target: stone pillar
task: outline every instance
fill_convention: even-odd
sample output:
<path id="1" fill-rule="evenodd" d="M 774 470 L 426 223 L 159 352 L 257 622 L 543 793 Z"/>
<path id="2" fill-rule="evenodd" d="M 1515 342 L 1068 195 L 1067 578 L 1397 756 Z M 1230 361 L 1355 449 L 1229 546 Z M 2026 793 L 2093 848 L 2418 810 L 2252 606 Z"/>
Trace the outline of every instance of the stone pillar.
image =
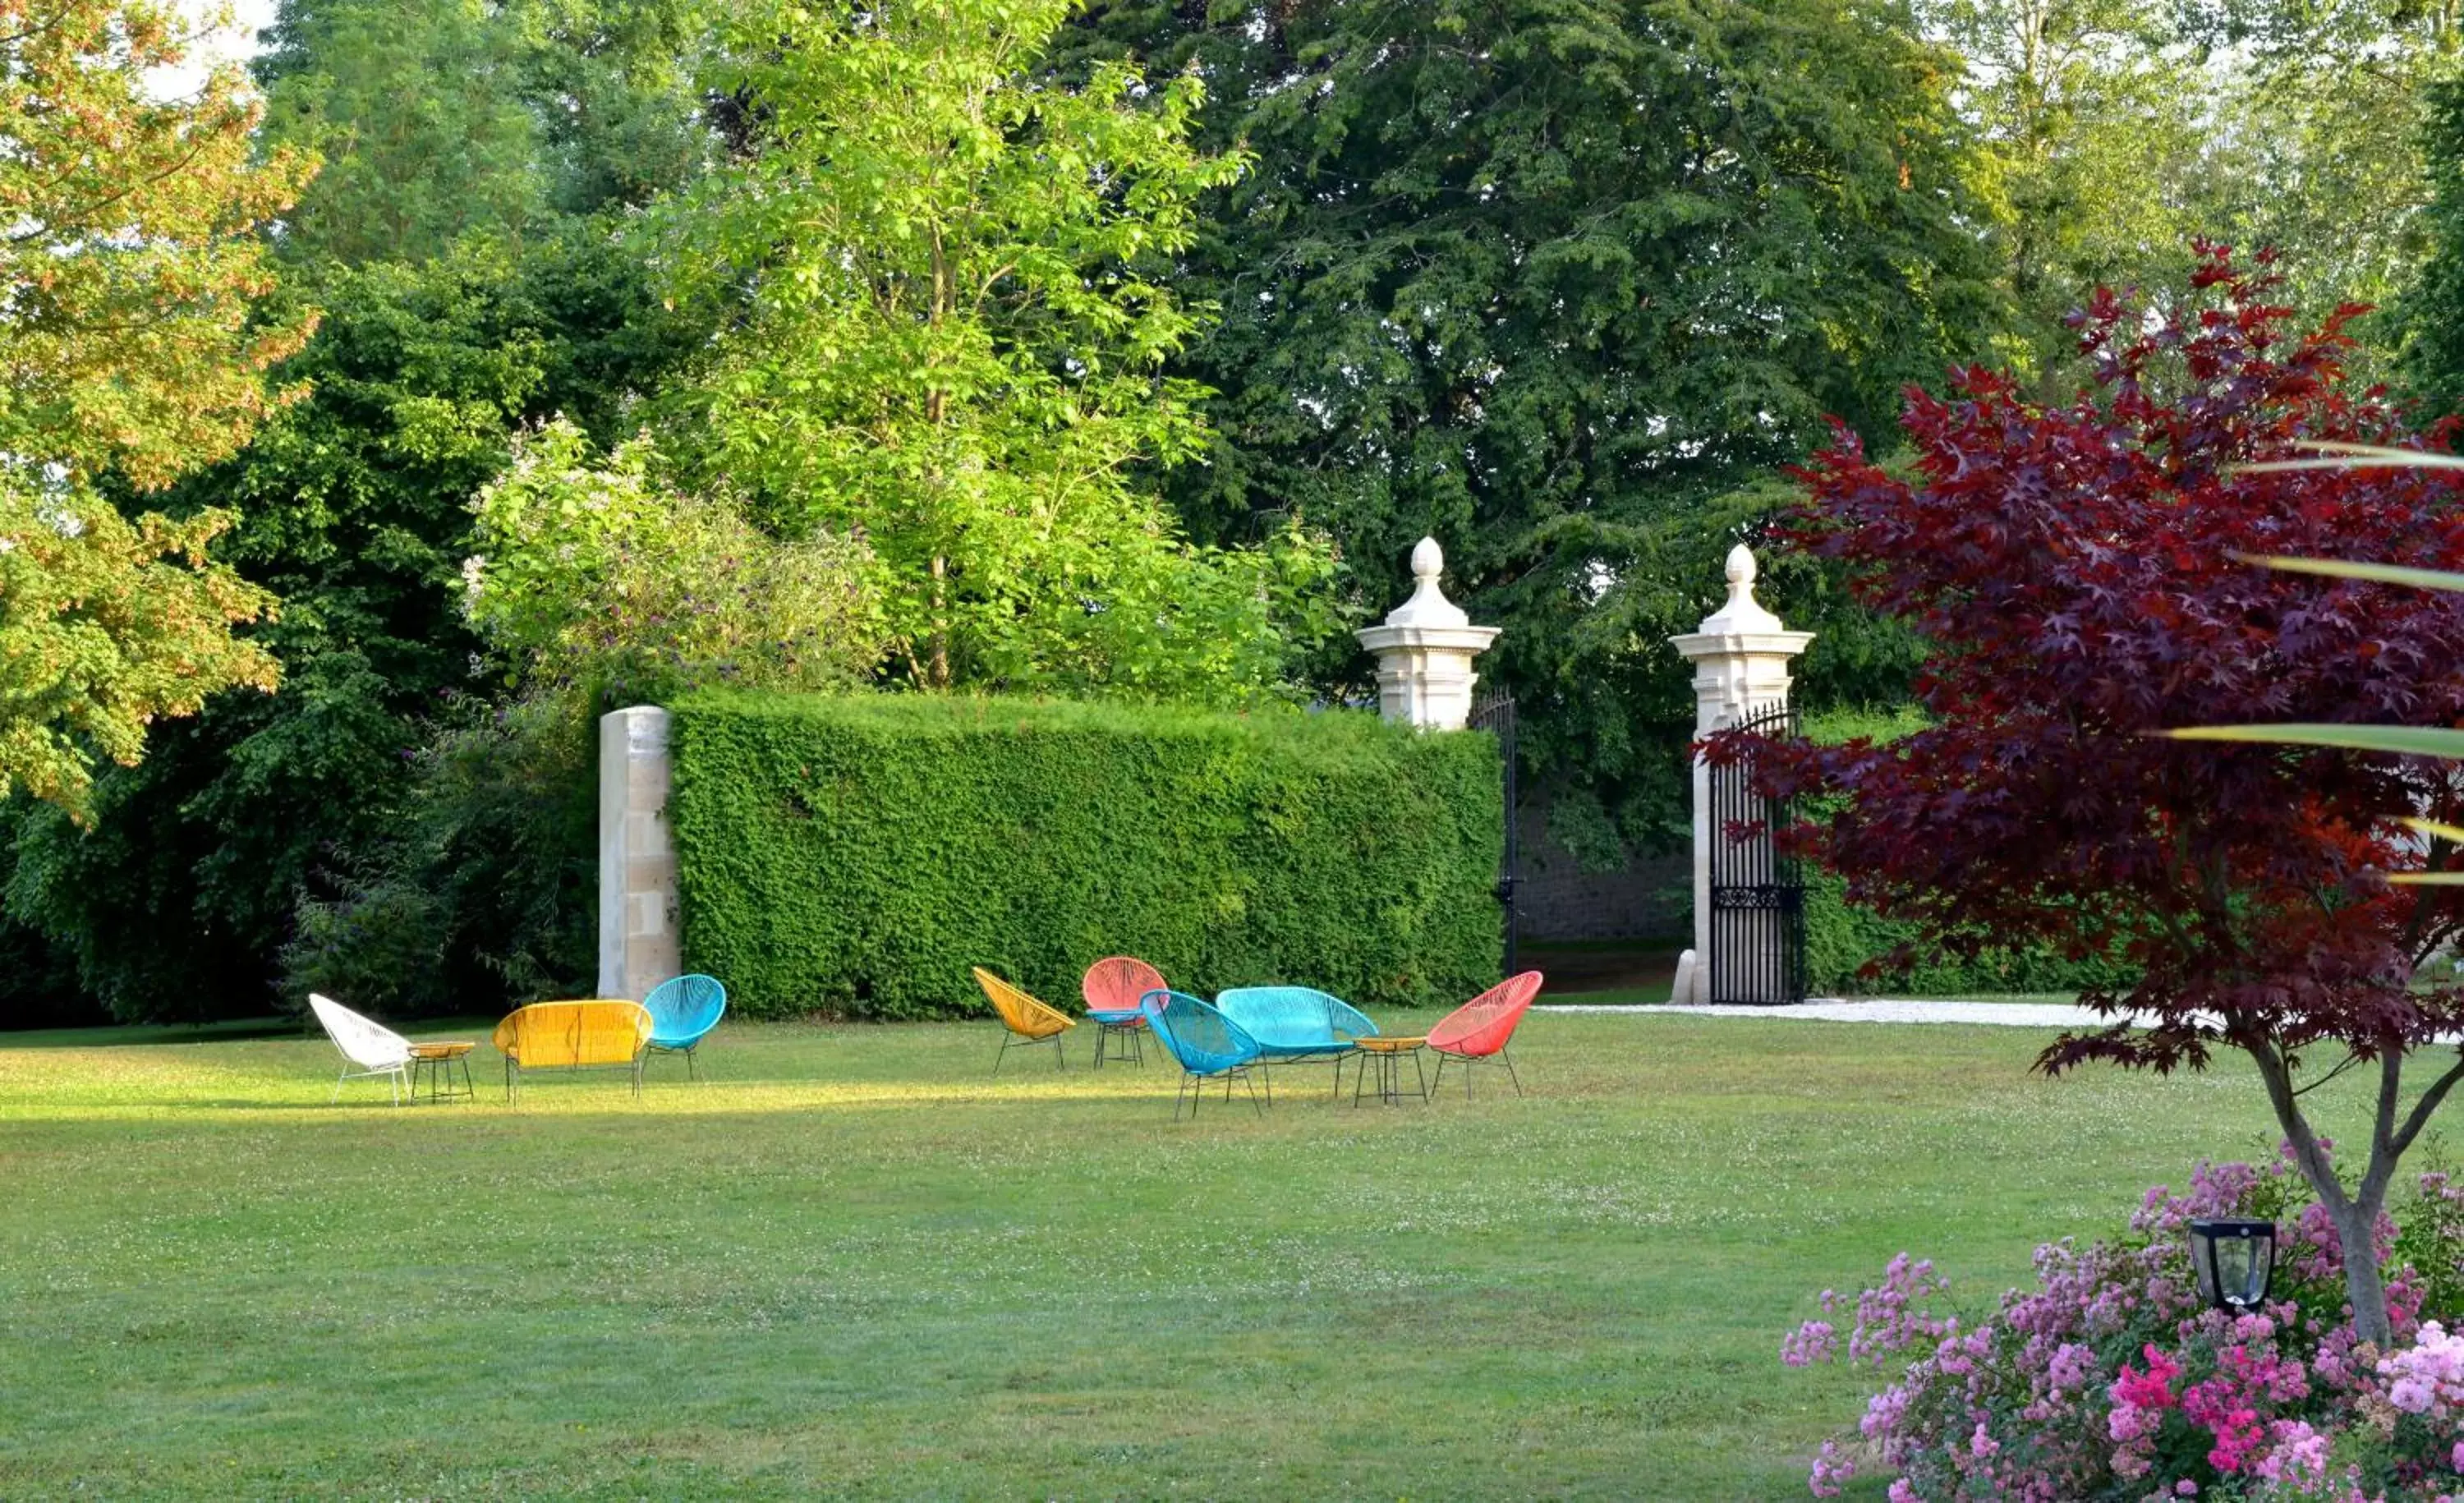
<path id="1" fill-rule="evenodd" d="M 671 785 L 669 711 L 639 705 L 610 713 L 601 718 L 599 739 L 600 844 L 599 997 L 643 1000 L 650 988 L 681 972 L 677 865 L 665 810 Z"/>
<path id="2" fill-rule="evenodd" d="M 1477 677 L 1471 660 L 1489 647 L 1502 629 L 1470 626 L 1466 612 L 1444 598 L 1440 584 L 1443 554 L 1433 537 L 1419 542 L 1410 559 L 1417 585 L 1414 594 L 1378 626 L 1357 630 L 1356 637 L 1377 659 L 1381 716 L 1385 720 L 1436 730 L 1461 730 L 1467 724 Z"/>
<path id="3" fill-rule="evenodd" d="M 1694 631 L 1669 639 L 1680 654 L 1694 664 L 1698 738 L 1738 724 L 1752 716 L 1787 704 L 1792 684 L 1789 663 L 1813 641 L 1815 633 L 1790 630 L 1752 595 L 1757 567 L 1750 550 L 1741 543 L 1730 550 L 1726 564 L 1727 602 Z M 1698 1004 L 1708 998 L 1711 918 L 1710 881 L 1713 840 L 1723 837 L 1710 828 L 1710 770 L 1699 756 L 1692 766 L 1694 948 L 1680 958 L 1674 1002 Z"/>

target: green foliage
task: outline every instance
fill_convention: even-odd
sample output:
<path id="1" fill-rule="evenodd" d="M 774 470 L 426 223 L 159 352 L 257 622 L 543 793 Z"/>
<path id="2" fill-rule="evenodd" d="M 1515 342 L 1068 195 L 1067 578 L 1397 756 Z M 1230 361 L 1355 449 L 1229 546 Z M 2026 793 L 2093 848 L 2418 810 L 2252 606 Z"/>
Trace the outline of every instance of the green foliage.
<path id="1" fill-rule="evenodd" d="M 521 242 L 558 233 L 563 217 L 636 204 L 688 180 L 709 149 L 691 88 L 693 0 L 284 0 L 253 70 L 269 99 L 268 138 L 318 149 L 326 163 L 281 242 L 286 255 L 303 263 L 420 261 L 445 254 L 462 235 L 474 231 Z"/>
<path id="2" fill-rule="evenodd" d="M 915 686 L 937 690 L 962 684 L 1234 701 L 1278 682 L 1293 644 L 1324 633 L 1327 558 L 1308 537 L 1287 527 L 1263 549 L 1192 548 L 1133 471 L 1190 458 L 1201 446 L 1198 386 L 1159 370 L 1202 324 L 1204 309 L 1175 291 L 1199 192 L 1234 179 L 1241 158 L 1195 151 L 1186 137 L 1203 94 L 1194 74 L 1154 87 L 1117 64 L 1070 88 L 1028 72 L 1070 8 L 1069 0 L 964 0 L 853 11 L 758 0 L 725 11 L 714 92 L 748 99 L 759 124 L 753 150 L 660 209 L 661 254 L 680 299 L 719 302 L 737 324 L 688 394 L 700 475 L 724 476 L 781 530 L 859 532 L 877 558 L 894 665 Z"/>
<path id="3" fill-rule="evenodd" d="M 541 997 L 583 995 L 595 980 L 596 792 L 590 721 L 566 701 L 517 703 L 502 710 L 474 700 L 419 749 L 407 786 L 389 810 L 390 829 L 341 875 L 340 896 L 303 901 L 296 933 L 280 953 L 286 1001 L 319 990 L 393 1016 L 490 1012 Z"/>
<path id="4" fill-rule="evenodd" d="M 517 442 L 514 462 L 473 500 L 477 552 L 466 564 L 467 615 L 532 693 L 572 693 L 583 709 L 604 703 L 660 702 L 699 686 L 803 690 L 852 685 L 869 674 L 880 656 L 878 621 L 866 549 L 827 537 L 782 543 L 755 529 L 729 500 L 665 490 L 652 479 L 656 450 L 648 435 L 627 442 L 601 465 L 581 430 L 561 419 Z"/>
<path id="5" fill-rule="evenodd" d="M 2417 1182 L 2418 1192 L 2397 1222 L 2397 1233 L 2388 1266 L 2407 1265 L 2413 1271 L 2409 1282 L 2419 1293 L 2422 1312 L 2453 1319 L 2464 1313 L 2464 1188 L 2456 1185 L 2454 1168 L 2444 1144 L 2434 1140 L 2415 1158 L 2430 1160 Z"/>
<path id="6" fill-rule="evenodd" d="M 2049 398 L 2065 397 L 2080 366 L 2066 318 L 2096 285 L 2154 290 L 2187 285 L 2197 236 L 2281 254 L 2288 277 L 2281 294 L 2314 320 L 2344 302 L 2386 303 L 2411 278 L 2425 252 L 2419 214 L 2437 158 L 2421 150 L 2424 85 L 2452 71 L 2457 39 L 2453 7 L 2407 0 L 2214 0 L 2163 7 L 2123 0 L 1925 0 L 1923 16 L 1967 61 L 1966 102 L 1978 129 L 1972 171 L 2022 319 L 2007 363 L 2038 375 Z M 2365 323 L 2357 363 L 2368 368 L 2392 348 L 2392 331 Z"/>
<path id="7" fill-rule="evenodd" d="M 1095 7 L 1074 40 L 1079 59 L 1129 54 L 1159 77 L 1195 61 L 1211 80 L 1200 140 L 1248 147 L 1254 166 L 1216 194 L 1180 288 L 1222 306 L 1222 322 L 1169 368 L 1220 390 L 1209 464 L 1172 473 L 1170 493 L 1199 538 L 1245 542 L 1297 516 L 1335 537 L 1367 610 L 1401 598 L 1409 548 L 1425 533 L 1446 544 L 1452 591 L 1478 620 L 1507 629 L 1481 672 L 1518 696 L 1525 755 L 1536 769 L 1593 785 L 1619 827 L 1666 838 L 1681 826 L 1691 700 L 1665 635 L 1688 630 L 1716 603 L 1722 554 L 1755 530 L 1782 489 L 1740 490 L 1822 435 L 1825 413 L 1882 432 L 1904 383 L 1936 381 L 1947 364 L 1984 352 L 2002 314 L 1949 93 L 1956 60 L 1915 38 L 1904 11 L 1865 0 L 1376 0 L 1257 10 L 1127 3 Z M 1311 665 L 1322 684 L 1356 690 L 1369 663 L 1341 640 Z"/>
<path id="8" fill-rule="evenodd" d="M 252 639 L 285 665 L 285 692 L 222 696 L 192 724 L 155 730 L 156 756 L 100 777 L 88 833 L 39 810 L 14 822 L 19 854 L 6 894 L 7 914 L 74 954 L 84 987 L 123 1018 L 262 1013 L 303 891 L 317 903 L 339 899 L 399 828 L 450 694 L 469 687 L 478 641 L 458 615 L 462 559 L 470 552 L 468 500 L 506 461 L 511 431 L 556 409 L 611 422 L 625 390 L 648 383 L 683 341 L 605 239 L 574 232 L 520 253 L 475 238 L 429 264 L 325 269 L 313 290 L 327 314 L 316 339 L 280 371 L 314 393 L 276 414 L 246 452 L 177 486 L 165 503 L 180 514 L 222 507 L 241 519 L 221 546 L 242 576 L 283 596 L 285 611 Z M 529 899 L 489 895 L 480 901 L 518 912 Z"/>
<path id="9" fill-rule="evenodd" d="M 2045 947 L 1990 949 L 1972 961 L 1948 960 L 1923 942 L 1918 925 L 1884 918 L 1846 899 L 1843 878 L 1811 866 L 1806 871 L 1807 981 L 1814 993 L 1853 995 L 1890 992 L 1909 995 L 1979 997 L 2030 992 L 2059 992 L 2126 983 L 2126 975 L 2107 961 L 2072 960 Z M 1837 745 L 1862 739 L 1883 744 L 1922 728 L 1926 721 L 1913 705 L 1876 711 L 1840 710 L 1812 717 L 1805 722 L 1808 738 L 1819 743 Z"/>
<path id="10" fill-rule="evenodd" d="M 2448 81 L 2428 92 L 2425 148 L 2431 166 L 2432 195 L 2424 215 L 2431 251 L 2401 309 L 2408 338 L 2402 360 L 2407 386 L 2438 413 L 2464 413 L 2464 82 Z"/>
<path id="11" fill-rule="evenodd" d="M 212 68 L 187 99 L 162 99 L 151 78 L 185 60 L 194 29 L 173 11 L 141 0 L 56 0 L 0 12 L 0 195 L 11 224 L 0 252 L 0 798 L 18 788 L 83 818 L 96 765 L 137 763 L 155 721 L 194 715 L 209 695 L 231 687 L 273 688 L 278 665 L 233 630 L 271 614 L 275 602 L 207 553 L 232 519 L 224 514 L 122 516 L 98 487 L 149 493 L 231 453 L 289 393 L 266 381 L 266 366 L 296 351 L 316 324 L 313 310 L 261 318 L 271 286 L 262 232 L 286 210 L 315 164 L 286 148 L 258 154 L 251 141 L 260 111 L 233 68 Z"/>
<path id="12" fill-rule="evenodd" d="M 83 821 L 97 763 L 137 764 L 154 720 L 194 716 L 212 693 L 237 687 L 271 692 L 278 673 L 273 657 L 231 630 L 273 613 L 274 598 L 206 555 L 233 519 L 228 513 L 207 512 L 183 523 L 150 513 L 133 521 L 88 493 L 49 490 L 13 466 L 0 462 L 0 798 L 17 788 Z"/>
<path id="13" fill-rule="evenodd" d="M 984 964 L 1059 1006 L 1073 1006 L 1084 966 L 1110 953 L 1138 954 L 1188 990 L 1277 981 L 1319 985 L 1365 1006 L 1460 1001 L 1496 980 L 1503 928 L 1492 890 L 1503 848 L 1496 742 L 1485 734 L 1415 735 L 1358 713 L 1273 711 L 1248 716 L 987 698 L 762 696 L 718 693 L 675 704 L 672 826 L 678 850 L 687 966 L 724 978 L 735 1005 L 755 1017 L 825 1012 L 875 1019 L 975 1015 L 984 1007 L 967 968 Z"/>

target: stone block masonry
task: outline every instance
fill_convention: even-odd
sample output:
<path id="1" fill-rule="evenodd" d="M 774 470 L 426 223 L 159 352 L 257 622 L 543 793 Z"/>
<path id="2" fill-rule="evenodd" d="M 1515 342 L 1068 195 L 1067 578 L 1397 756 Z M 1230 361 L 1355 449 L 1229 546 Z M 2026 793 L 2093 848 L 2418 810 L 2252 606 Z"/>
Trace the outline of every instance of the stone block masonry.
<path id="1" fill-rule="evenodd" d="M 599 997 L 642 1000 L 652 986 L 681 972 L 681 953 L 676 858 L 666 812 L 671 782 L 669 712 L 661 708 L 639 706 L 611 712 L 601 718 L 599 743 L 600 833 Z"/>

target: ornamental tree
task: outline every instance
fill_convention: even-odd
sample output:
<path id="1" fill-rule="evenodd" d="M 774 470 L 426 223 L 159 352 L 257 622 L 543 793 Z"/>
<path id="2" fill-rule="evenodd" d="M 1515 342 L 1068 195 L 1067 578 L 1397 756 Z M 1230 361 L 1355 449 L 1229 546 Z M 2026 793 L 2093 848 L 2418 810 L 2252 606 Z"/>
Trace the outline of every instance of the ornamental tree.
<path id="1" fill-rule="evenodd" d="M 215 69 L 190 99 L 157 99 L 148 75 L 180 62 L 191 38 L 173 6 L 143 0 L 0 0 L 0 219 L 10 227 L 0 242 L 0 790 L 21 784 L 40 797 L 80 809 L 96 755 L 134 763 L 154 717 L 193 713 L 210 692 L 237 685 L 274 686 L 275 660 L 230 630 L 271 610 L 273 598 L 208 561 L 204 550 L 231 519 L 210 510 L 182 521 L 122 519 L 92 488 L 104 475 L 144 493 L 233 452 L 281 398 L 264 372 L 306 341 L 314 316 L 255 323 L 251 311 L 270 287 L 261 231 L 290 203 L 309 166 L 281 150 L 260 161 L 252 135 L 261 110 L 233 67 Z"/>
<path id="2" fill-rule="evenodd" d="M 1902 421 L 1916 456 L 1911 474 L 1876 465 L 1847 430 L 1811 463 L 1793 536 L 1848 567 L 1860 599 L 1916 630 L 1930 649 L 1916 690 L 1932 725 L 1890 744 L 1716 743 L 1714 757 L 1755 756 L 1769 792 L 1824 796 L 1828 813 L 1787 836 L 1845 876 L 1848 894 L 1954 954 L 2031 942 L 2121 962 L 2138 981 L 2083 994 L 2106 1026 L 2059 1037 L 2036 1061 L 2051 1075 L 2094 1060 L 2162 1072 L 2250 1057 L 2298 1163 L 2347 1246 L 2366 1246 L 2400 1160 L 2463 1074 L 2464 992 L 2421 969 L 2459 930 L 2457 889 L 2389 883 L 2387 873 L 2454 858 L 2401 823 L 2407 816 L 2452 820 L 2464 791 L 2453 763 L 2321 747 L 2191 743 L 2160 735 L 2170 728 L 2257 721 L 2464 724 L 2464 596 L 2275 570 L 2251 561 L 2277 555 L 2374 560 L 2452 569 L 2464 564 L 2464 518 L 2448 473 L 2415 469 L 2249 471 L 2312 442 L 2414 443 L 2386 408 L 2343 385 L 2341 319 L 2294 338 L 2271 276 L 2205 245 L 2190 295 L 2160 321 L 2104 293 L 2079 319 L 2098 385 L 2067 407 L 2035 406 L 2005 376 L 1967 369 L 1947 400 L 1910 392 Z M 2375 1079 L 2364 1151 L 2333 1160 L 2308 1092 L 2349 1070 Z M 2366 1257 L 2346 1265 L 2347 1290 L 2364 1337 L 2385 1341 L 2389 1322 L 2380 1271 Z"/>

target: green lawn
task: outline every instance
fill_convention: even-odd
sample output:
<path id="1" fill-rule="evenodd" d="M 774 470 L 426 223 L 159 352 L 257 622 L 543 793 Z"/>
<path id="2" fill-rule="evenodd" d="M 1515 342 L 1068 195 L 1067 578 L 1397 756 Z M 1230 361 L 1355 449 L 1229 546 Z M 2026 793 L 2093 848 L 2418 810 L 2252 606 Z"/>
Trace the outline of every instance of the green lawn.
<path id="1" fill-rule="evenodd" d="M 690 1086 L 665 1062 L 640 1101 L 607 1074 L 536 1084 L 508 1111 L 483 1047 L 476 1105 L 390 1110 L 382 1083 L 357 1082 L 330 1108 L 332 1054 L 320 1038 L 121 1044 L 113 1033 L 0 1036 L 0 1497 L 91 1496 L 1803 1497 L 1803 1458 L 1862 1406 L 1852 1376 L 1781 1369 L 1776 1345 L 1823 1285 L 1850 1287 L 1903 1247 L 1934 1255 L 1978 1303 L 2025 1273 L 2036 1239 L 2109 1230 L 2151 1180 L 2182 1182 L 2193 1159 L 2265 1151 L 2260 1097 L 2243 1072 L 2162 1082 L 2100 1073 L 2050 1085 L 2023 1073 L 2042 1036 L 2027 1030 L 1534 1015 L 1517 1052 L 1530 1094 L 1357 1111 L 1318 1100 L 1326 1072 L 1292 1072 L 1263 1121 L 1242 1105 L 1174 1125 L 1164 1072 L 1070 1070 L 990 1069 L 992 1027 L 728 1027 L 704 1050 L 717 1081 Z"/>

